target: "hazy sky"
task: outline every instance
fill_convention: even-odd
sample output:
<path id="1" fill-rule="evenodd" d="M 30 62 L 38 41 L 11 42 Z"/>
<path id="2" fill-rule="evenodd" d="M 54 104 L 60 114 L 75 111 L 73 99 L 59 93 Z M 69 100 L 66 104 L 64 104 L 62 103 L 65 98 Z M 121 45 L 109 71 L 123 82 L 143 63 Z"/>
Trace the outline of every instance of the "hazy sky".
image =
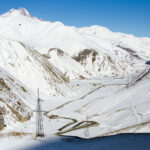
<path id="1" fill-rule="evenodd" d="M 24 7 L 25 8 L 34 16 L 50 21 L 60 21 L 64 23 L 66 25 L 70 25 L 79 27 L 95 25 L 99 25 L 107 27 L 111 30 L 117 32 L 121 32 L 133 34 L 137 36 L 145 36 L 150 37 L 150 0 L 0 0 L 0 14 L 2 14 L 8 11 L 9 9 L 14 8 Z"/>

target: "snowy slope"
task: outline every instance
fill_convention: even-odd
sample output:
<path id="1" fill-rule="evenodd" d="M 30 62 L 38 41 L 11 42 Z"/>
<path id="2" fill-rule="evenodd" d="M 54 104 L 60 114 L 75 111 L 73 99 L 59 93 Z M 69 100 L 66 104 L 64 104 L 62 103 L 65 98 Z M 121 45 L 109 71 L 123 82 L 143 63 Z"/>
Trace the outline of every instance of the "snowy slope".
<path id="1" fill-rule="evenodd" d="M 142 74 L 140 74 L 129 80 L 122 78 L 116 80 L 115 78 L 109 78 L 104 80 L 97 81 L 97 85 L 94 91 L 88 93 L 81 97 L 65 103 L 58 106 L 48 111 L 48 116 L 55 115 L 59 116 L 56 119 L 61 121 L 62 118 L 69 118 L 76 121 L 66 127 L 67 123 L 60 127 L 58 125 L 58 133 L 68 135 L 74 135 L 86 138 L 91 138 L 91 137 L 108 135 L 120 133 L 129 133 L 129 132 L 133 133 L 150 132 L 149 127 L 150 117 L 150 113 L 149 109 L 150 101 L 149 99 L 150 95 L 150 84 L 149 80 L 150 74 L 150 68 L 146 68 L 148 69 Z M 88 135 L 84 132 L 87 132 L 84 126 L 89 124 L 94 122 L 94 125 L 89 125 Z M 131 82 L 133 84 L 127 84 Z"/>
<path id="2" fill-rule="evenodd" d="M 64 52 L 60 49 L 54 48 L 55 49 L 50 49 L 47 54 L 46 56 L 49 62 L 50 62 L 55 66 L 66 76 L 70 79 L 74 79 L 78 78 L 80 79 L 91 78 L 91 77 L 88 73 L 88 68 L 87 70 L 81 65 L 73 59 L 66 53 Z"/>
<path id="3" fill-rule="evenodd" d="M 33 17 L 29 14 L 26 9 L 21 8 L 17 10 L 13 9 L 8 12 L 5 14 L 1 15 L 0 20 L 1 24 L 0 27 L 4 29 L 0 31 L 0 35 L 9 38 L 21 41 L 26 42 L 30 45 L 37 47 L 44 47 L 48 46 L 48 48 L 52 48 L 57 47 L 65 51 L 69 54 L 74 54 L 78 51 L 83 50 L 81 49 L 91 48 L 102 51 L 105 51 L 106 53 L 113 52 L 112 44 L 117 44 L 121 42 L 127 46 L 134 48 L 137 51 L 142 52 L 141 48 L 146 51 L 149 51 L 150 45 L 150 39 L 148 38 L 139 38 L 132 36 L 134 35 L 129 35 L 121 33 L 114 33 L 112 32 L 108 29 L 104 27 L 99 26 L 95 26 L 80 28 L 78 28 L 66 26 L 60 22 L 56 22 L 52 23 L 53 22 L 42 21 L 37 18 Z"/>
<path id="4" fill-rule="evenodd" d="M 40 89 L 40 93 L 44 95 L 65 95 L 73 93 L 71 89 L 68 85 L 69 79 L 67 78 L 56 68 L 42 55 L 38 52 L 30 47 L 25 45 L 22 43 L 14 41 L 3 39 L 5 38 L 0 38 L 0 50 L 1 48 L 0 57 L 0 66 L 6 70 L 11 74 L 36 93 L 38 88 Z"/>
<path id="5" fill-rule="evenodd" d="M 12 76 L 5 71 L 1 68 L 0 69 L 0 110 L 3 115 L 4 119 L 4 125 L 8 126 L 6 127 L 11 127 L 12 124 L 18 122 L 16 121 L 23 122 L 27 121 L 32 117 L 33 109 L 35 104 L 34 100 L 36 100 L 36 98 L 32 92 L 21 83 Z"/>

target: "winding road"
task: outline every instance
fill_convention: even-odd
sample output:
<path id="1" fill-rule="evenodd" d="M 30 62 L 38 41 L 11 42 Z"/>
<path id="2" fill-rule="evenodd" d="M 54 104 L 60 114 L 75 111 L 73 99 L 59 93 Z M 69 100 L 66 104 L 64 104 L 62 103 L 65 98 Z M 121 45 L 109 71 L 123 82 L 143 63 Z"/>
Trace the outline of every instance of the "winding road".
<path id="1" fill-rule="evenodd" d="M 99 123 L 95 121 L 79 121 L 73 118 L 63 117 L 58 116 L 55 118 L 52 119 L 61 119 L 70 120 L 70 122 L 66 124 L 60 128 L 59 128 L 57 133 L 55 134 L 60 135 L 61 135 L 65 133 L 70 132 L 72 131 L 81 129 L 86 128 L 97 126 L 99 125 Z M 108 85 L 102 85 L 91 91 L 87 93 L 81 97 L 77 99 L 75 99 L 60 105 L 61 106 L 58 106 L 55 108 L 46 112 L 45 111 L 45 116 L 49 118 L 50 120 L 50 116 L 48 114 L 53 111 L 56 110 L 57 110 L 64 107 L 64 106 L 76 101 L 82 100 L 89 95 L 93 93 L 101 88 L 108 86 L 124 85 L 126 84 L 110 84 Z"/>

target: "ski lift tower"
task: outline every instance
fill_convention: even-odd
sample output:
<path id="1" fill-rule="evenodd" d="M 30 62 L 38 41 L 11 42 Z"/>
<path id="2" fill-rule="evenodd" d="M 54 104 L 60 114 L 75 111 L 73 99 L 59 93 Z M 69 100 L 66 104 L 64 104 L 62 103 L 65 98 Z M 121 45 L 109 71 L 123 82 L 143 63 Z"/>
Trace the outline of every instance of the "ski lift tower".
<path id="1" fill-rule="evenodd" d="M 42 111 L 41 106 L 41 101 L 42 101 L 39 97 L 39 88 L 37 91 L 38 97 L 37 102 L 36 117 L 36 137 L 40 137 L 40 138 L 44 137 L 44 133 L 43 120 L 43 116 L 42 115 L 44 111 Z"/>

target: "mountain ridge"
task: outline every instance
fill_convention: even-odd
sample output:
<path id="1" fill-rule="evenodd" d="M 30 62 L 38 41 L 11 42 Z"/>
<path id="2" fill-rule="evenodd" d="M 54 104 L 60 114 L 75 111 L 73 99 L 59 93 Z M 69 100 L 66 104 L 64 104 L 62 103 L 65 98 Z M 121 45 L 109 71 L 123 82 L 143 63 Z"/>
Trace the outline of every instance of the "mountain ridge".
<path id="1" fill-rule="evenodd" d="M 0 36 L 9 39 L 16 41 L 21 42 L 32 47 L 42 55 L 47 55 L 50 49 L 59 49 L 68 55 L 64 56 L 68 58 L 69 63 L 75 65 L 74 59 L 78 64 L 76 70 L 81 70 L 81 68 L 85 68 L 83 72 L 88 72 L 89 75 L 81 75 L 85 78 L 94 77 L 120 75 L 125 75 L 137 73 L 143 70 L 145 66 L 145 62 L 150 59 L 150 38 L 138 38 L 132 35 L 121 33 L 115 33 L 104 27 L 96 25 L 89 27 L 78 28 L 70 26 L 66 26 L 60 22 L 56 22 L 40 21 L 38 18 L 31 16 L 29 12 L 24 8 L 20 8 L 19 10 L 12 9 L 7 13 L 1 16 L 0 17 L 0 28 L 4 28 L 0 32 Z M 80 54 L 84 55 L 83 51 L 93 49 L 98 54 L 95 56 L 91 56 L 94 54 L 90 53 L 84 56 L 84 65 L 83 62 L 76 61 L 77 56 L 79 57 Z M 71 73 L 73 71 L 71 67 L 63 73 L 67 75 L 67 71 L 70 72 L 69 78 L 75 78 L 80 76 L 81 74 L 77 72 L 75 76 Z M 59 66 L 56 66 L 54 62 L 57 60 L 53 59 L 53 65 L 59 70 Z M 67 65 L 66 62 L 62 61 L 63 57 L 58 61 L 61 61 L 63 65 Z M 64 70 L 64 68 L 61 69 Z"/>

